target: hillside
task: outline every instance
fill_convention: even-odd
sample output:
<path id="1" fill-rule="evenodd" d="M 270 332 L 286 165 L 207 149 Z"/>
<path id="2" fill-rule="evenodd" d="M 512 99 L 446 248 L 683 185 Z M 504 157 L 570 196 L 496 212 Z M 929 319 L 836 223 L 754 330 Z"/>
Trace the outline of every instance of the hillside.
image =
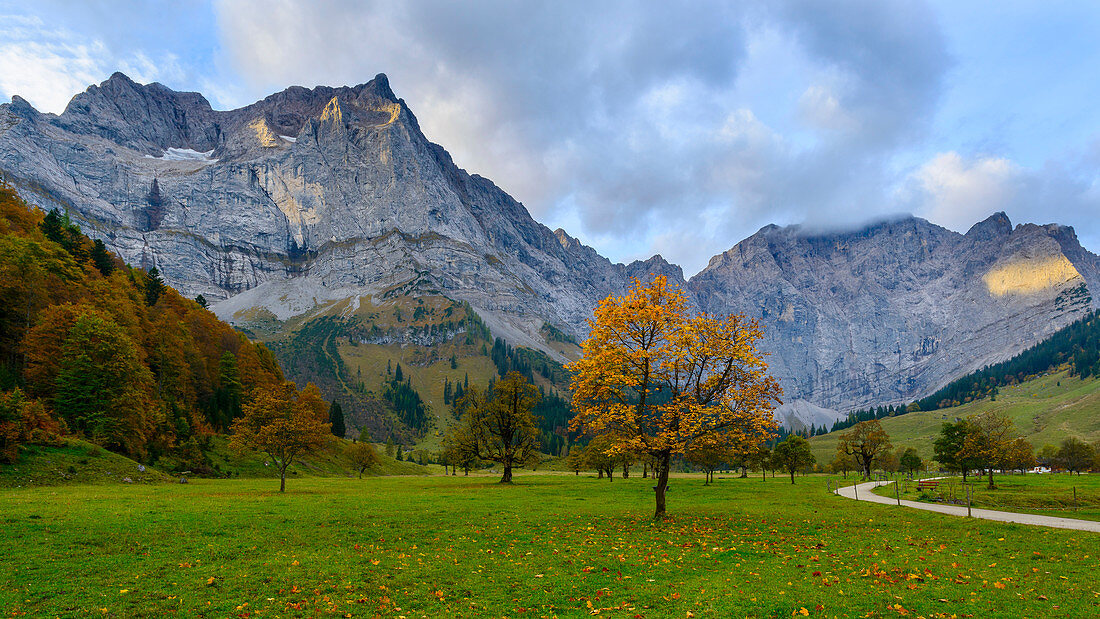
<path id="1" fill-rule="evenodd" d="M 1070 376 L 1066 370 L 1028 380 L 1016 385 L 1002 388 L 994 401 L 987 399 L 971 402 L 963 405 L 931 411 L 919 411 L 882 419 L 880 423 L 890 436 L 894 447 L 915 447 L 923 459 L 930 460 L 933 455 L 932 445 L 943 423 L 990 411 L 1002 413 L 1012 419 L 1019 435 L 1030 441 L 1036 450 L 1047 444 L 1058 445 L 1066 436 L 1077 436 L 1090 443 L 1100 442 L 1100 378 L 1093 376 L 1084 379 Z M 828 464 L 834 457 L 838 437 L 844 431 L 838 431 L 808 439 L 819 464 Z"/>

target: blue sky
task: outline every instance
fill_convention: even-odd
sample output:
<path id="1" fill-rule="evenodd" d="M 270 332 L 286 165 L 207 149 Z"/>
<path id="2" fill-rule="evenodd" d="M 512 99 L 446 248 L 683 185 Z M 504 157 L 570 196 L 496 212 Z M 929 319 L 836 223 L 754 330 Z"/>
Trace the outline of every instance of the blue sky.
<path id="1" fill-rule="evenodd" d="M 1087 248 L 1100 251 L 1100 117 L 1096 103 L 1100 98 L 1100 4 L 1050 2 L 628 2 L 513 2 L 244 0 L 209 2 L 0 2 L 0 101 L 19 93 L 42 111 L 60 112 L 71 96 L 119 69 L 140 82 L 158 81 L 178 90 L 199 90 L 219 109 L 242 106 L 289 85 L 354 84 L 386 72 L 396 93 L 408 102 L 429 138 L 448 148 L 460 166 L 494 180 L 550 227 L 563 227 L 614 260 L 641 259 L 658 252 L 694 274 L 706 261 L 769 222 L 831 229 L 907 212 L 960 231 L 1000 209 L 1015 221 L 1074 225 Z"/>

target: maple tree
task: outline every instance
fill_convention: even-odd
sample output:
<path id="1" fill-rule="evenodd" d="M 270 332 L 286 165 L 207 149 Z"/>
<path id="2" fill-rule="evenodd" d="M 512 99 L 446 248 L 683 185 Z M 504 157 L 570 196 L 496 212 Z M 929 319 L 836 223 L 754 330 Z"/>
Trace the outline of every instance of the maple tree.
<path id="1" fill-rule="evenodd" d="M 923 462 L 916 449 L 912 447 L 907 447 L 899 458 L 899 465 L 908 472 L 908 476 L 912 478 L 915 472 L 923 467 Z"/>
<path id="2" fill-rule="evenodd" d="M 518 372 L 510 371 L 500 380 L 494 383 L 488 397 L 475 387 L 470 387 L 460 400 L 458 408 L 463 411 L 461 424 L 451 430 L 449 443 L 453 443 L 457 462 L 475 459 L 495 461 L 503 466 L 503 472 L 500 483 L 511 483 L 513 467 L 531 463 L 537 457 L 539 433 L 537 421 L 531 412 L 541 397 L 537 388 Z"/>
<path id="3" fill-rule="evenodd" d="M 380 463 L 380 459 L 372 444 L 365 442 L 357 442 L 350 447 L 349 458 L 353 465 L 357 468 L 360 480 L 365 469 Z"/>
<path id="4" fill-rule="evenodd" d="M 966 434 L 959 454 L 960 458 L 974 462 L 987 470 L 989 489 L 994 489 L 994 469 L 1003 466 L 1008 457 L 1010 446 L 1015 437 L 1014 423 L 1004 413 L 990 411 L 967 419 Z"/>
<path id="5" fill-rule="evenodd" d="M 870 479 L 872 466 L 876 461 L 886 455 L 892 446 L 888 435 L 881 425 L 878 420 L 868 420 L 857 424 L 849 431 L 839 437 L 837 451 L 852 458 L 860 468 L 862 472 L 863 479 Z"/>
<path id="6" fill-rule="evenodd" d="M 772 457 L 774 462 L 790 474 L 791 483 L 795 484 L 795 473 L 814 464 L 816 460 L 810 449 L 808 441 L 803 437 L 796 435 L 792 435 L 775 446 Z"/>
<path id="7" fill-rule="evenodd" d="M 768 374 L 763 355 L 754 348 L 762 333 L 757 322 L 738 315 L 722 317 L 701 313 L 692 316 L 682 292 L 660 276 L 647 286 L 635 278 L 632 289 L 624 296 L 610 296 L 599 303 L 589 324 L 591 334 L 582 345 L 582 357 L 566 367 L 574 374 L 571 385 L 575 415 L 570 424 L 571 430 L 612 437 L 609 453 L 634 453 L 652 456 L 656 465 L 655 518 L 666 514 L 665 496 L 671 459 L 703 439 L 715 445 L 759 442 L 770 436 L 776 426 L 772 413 L 782 392 L 777 381 Z"/>
<path id="8" fill-rule="evenodd" d="M 311 383 L 299 392 L 292 382 L 287 381 L 276 388 L 258 393 L 244 408 L 243 415 L 233 422 L 231 446 L 238 450 L 252 449 L 266 453 L 278 467 L 280 478 L 280 493 L 285 491 L 286 468 L 297 458 L 304 454 L 321 449 L 331 438 L 327 403 L 323 400 L 317 387 Z"/>

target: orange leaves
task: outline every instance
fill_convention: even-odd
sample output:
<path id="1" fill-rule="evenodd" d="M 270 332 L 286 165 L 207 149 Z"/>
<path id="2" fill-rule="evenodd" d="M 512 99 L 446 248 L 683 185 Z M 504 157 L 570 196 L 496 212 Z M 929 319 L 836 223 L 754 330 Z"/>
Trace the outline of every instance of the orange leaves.
<path id="1" fill-rule="evenodd" d="M 596 309 L 589 338 L 583 343 L 583 357 L 568 366 L 574 375 L 572 386 L 575 415 L 570 428 L 594 434 L 614 437 L 609 453 L 628 451 L 679 454 L 697 440 L 714 446 L 761 442 L 776 428 L 771 412 L 782 393 L 777 382 L 767 374 L 767 365 L 754 347 L 762 332 L 758 324 L 741 316 L 692 315 L 681 291 L 669 285 L 664 277 L 657 277 L 649 286 L 637 281 L 625 296 L 605 298 Z"/>

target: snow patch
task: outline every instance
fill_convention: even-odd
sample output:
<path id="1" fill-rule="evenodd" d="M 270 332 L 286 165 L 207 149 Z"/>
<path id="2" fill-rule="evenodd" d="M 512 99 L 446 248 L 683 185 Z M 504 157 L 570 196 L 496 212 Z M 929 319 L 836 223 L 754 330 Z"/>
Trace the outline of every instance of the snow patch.
<path id="1" fill-rule="evenodd" d="M 168 148 L 161 157 L 154 157 L 145 154 L 145 158 L 166 161 L 179 161 L 196 162 L 208 164 L 216 163 L 218 160 L 212 158 L 213 150 L 205 152 L 199 152 L 192 149 Z"/>
<path id="2" fill-rule="evenodd" d="M 286 141 L 291 143 L 295 143 L 297 138 L 292 136 L 280 135 L 281 138 Z"/>

